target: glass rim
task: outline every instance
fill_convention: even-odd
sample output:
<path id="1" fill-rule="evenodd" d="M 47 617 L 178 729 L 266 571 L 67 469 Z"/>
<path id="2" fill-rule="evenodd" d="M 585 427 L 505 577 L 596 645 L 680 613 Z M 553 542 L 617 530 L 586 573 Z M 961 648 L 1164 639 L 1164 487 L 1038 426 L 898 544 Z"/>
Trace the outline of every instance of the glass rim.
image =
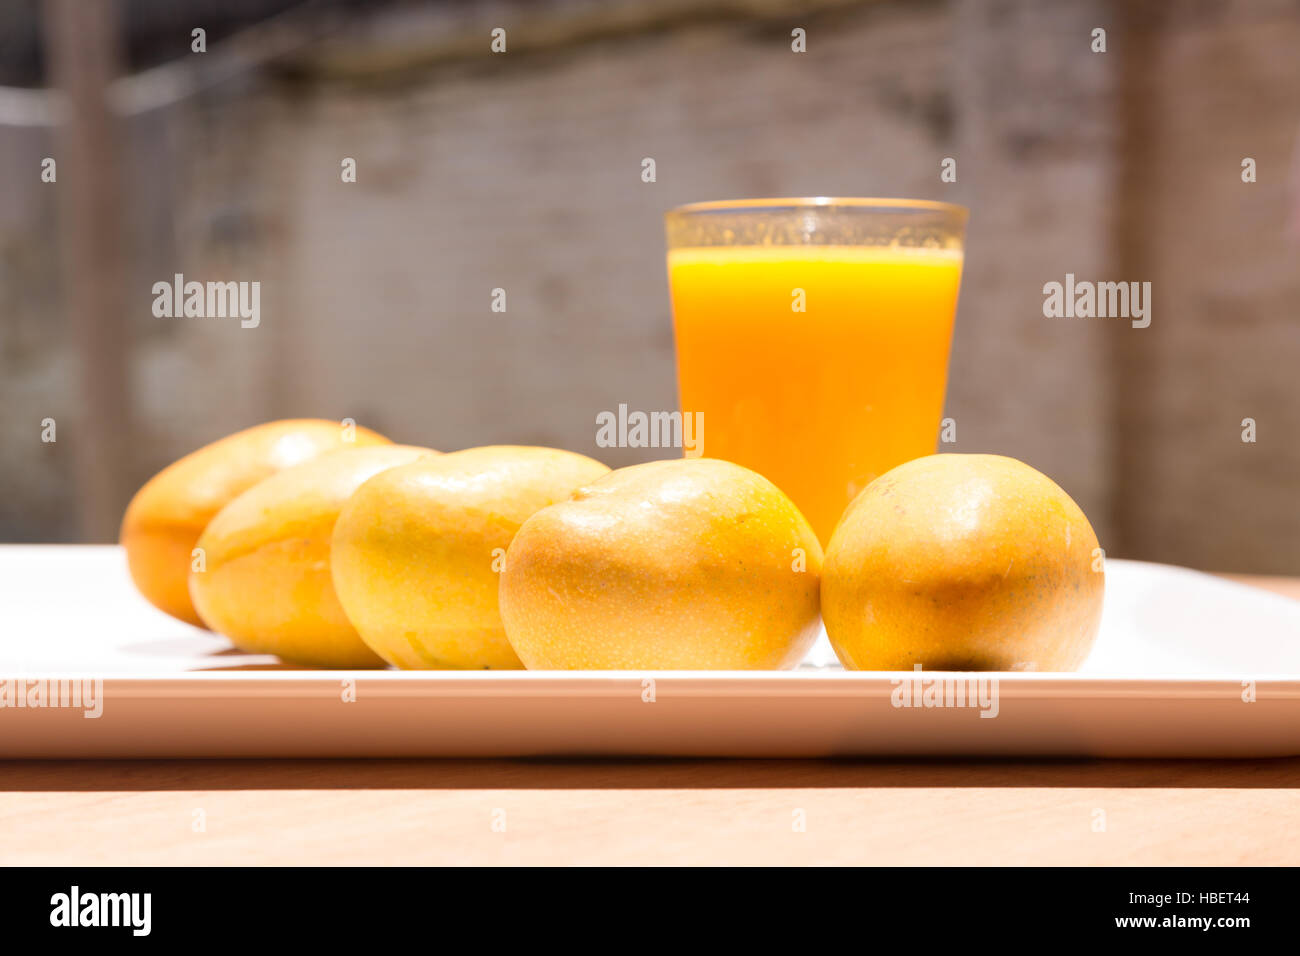
<path id="1" fill-rule="evenodd" d="M 932 200 L 864 197 L 841 197 L 820 196 L 721 200 L 694 202 L 673 207 L 664 214 L 667 219 L 702 213 L 727 212 L 758 212 L 775 213 L 844 208 L 865 211 L 878 210 L 884 212 L 910 211 L 944 213 L 954 216 L 964 221 L 969 218 L 969 208 L 961 205 Z"/>

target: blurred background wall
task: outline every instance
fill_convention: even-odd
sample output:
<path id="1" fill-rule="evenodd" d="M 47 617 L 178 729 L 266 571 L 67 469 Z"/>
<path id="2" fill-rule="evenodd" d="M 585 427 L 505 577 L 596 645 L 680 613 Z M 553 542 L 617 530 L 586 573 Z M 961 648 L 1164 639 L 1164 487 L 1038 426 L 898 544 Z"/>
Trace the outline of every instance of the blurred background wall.
<path id="1" fill-rule="evenodd" d="M 946 412 L 958 422 L 954 450 L 1014 454 L 1053 476 L 1082 504 L 1110 554 L 1242 572 L 1300 573 L 1300 3 L 1288 0 L 1134 2 L 1002 0 L 663 2 L 256 2 L 252 0 L 9 0 L 0 18 L 0 542 L 110 540 L 129 494 L 155 470 L 200 445 L 252 423 L 287 416 L 351 417 L 399 440 L 447 449 L 494 442 L 556 444 L 624 465 L 663 451 L 597 448 L 594 418 L 599 410 L 676 408 L 672 339 L 663 257 L 662 211 L 685 201 L 746 196 L 871 195 L 946 199 L 973 210 Z M 1043 283 L 1077 278 L 1152 282 L 1152 323 L 1043 317 Z M 188 279 L 261 282 L 261 322 L 154 317 L 152 284 L 180 272 Z M 58 182 L 41 182 L 43 158 L 58 159 Z M 490 52 L 495 27 L 507 30 L 507 53 Z M 955 158 L 957 182 L 940 182 L 940 163 Z M 807 53 L 791 52 L 794 28 L 807 31 Z M 205 29 L 207 53 L 191 52 L 193 29 Z M 491 311 L 494 288 L 507 290 L 507 312 Z M 356 183 L 341 180 L 343 158 L 356 159 Z M 1106 30 L 1106 52 L 1092 52 L 1094 29 Z M 645 157 L 656 160 L 656 181 L 642 182 Z M 1242 182 L 1246 157 L 1255 160 L 1257 182 Z M 42 441 L 45 419 L 57 422 L 57 441 Z M 1256 442 L 1242 442 L 1245 418 L 1255 420 Z"/>

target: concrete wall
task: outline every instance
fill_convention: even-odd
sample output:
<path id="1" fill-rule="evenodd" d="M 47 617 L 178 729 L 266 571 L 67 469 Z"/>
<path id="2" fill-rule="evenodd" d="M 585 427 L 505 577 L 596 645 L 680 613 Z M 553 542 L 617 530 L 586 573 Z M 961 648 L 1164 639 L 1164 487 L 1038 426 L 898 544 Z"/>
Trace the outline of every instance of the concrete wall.
<path id="1" fill-rule="evenodd" d="M 1263 1 L 1152 21 L 1102 0 L 849 3 L 807 14 L 767 4 L 759 18 L 695 17 L 530 47 L 521 6 L 387 21 L 307 53 L 291 73 L 217 91 L 130 125 L 136 481 L 188 449 L 254 421 L 286 415 L 352 416 L 399 439 L 448 449 L 496 441 L 559 444 L 623 465 L 658 452 L 596 449 L 594 415 L 605 408 L 675 408 L 672 344 L 663 261 L 662 211 L 683 201 L 750 195 L 889 195 L 949 199 L 973 209 L 947 410 L 958 422 L 957 450 L 1015 454 L 1054 476 L 1088 511 L 1110 553 L 1232 570 L 1300 573 L 1297 435 L 1297 244 L 1282 233 L 1300 108 L 1298 6 Z M 78 420 L 68 383 L 70 342 L 60 339 L 49 197 L 26 187 L 0 205 L 6 289 L 0 345 L 3 460 L 0 539 L 75 539 L 63 452 L 39 442 L 39 420 L 47 414 Z M 261 280 L 263 325 L 153 318 L 149 285 L 180 270 L 194 277 Z M 1042 286 L 1071 272 L 1082 278 L 1153 281 L 1153 326 L 1042 317 Z M 473 48 L 498 21 L 511 27 L 511 53 L 430 56 L 393 74 L 371 68 L 395 47 Z M 0 131 L 0 176 L 26 182 L 42 133 Z M 1240 183 L 1240 158 L 1259 159 L 1260 182 Z M 1258 418 L 1260 442 L 1243 446 L 1238 421 Z M 791 27 L 808 30 L 808 53 L 790 52 Z M 1108 53 L 1091 53 L 1090 31 L 1108 28 Z M 340 182 L 342 157 L 358 160 L 358 183 Z M 958 159 L 957 183 L 939 182 L 942 158 Z M 641 159 L 656 159 L 657 183 L 641 182 Z M 508 312 L 489 310 L 495 287 L 507 289 Z M 556 4 L 541 22 L 563 21 L 572 5 Z"/>

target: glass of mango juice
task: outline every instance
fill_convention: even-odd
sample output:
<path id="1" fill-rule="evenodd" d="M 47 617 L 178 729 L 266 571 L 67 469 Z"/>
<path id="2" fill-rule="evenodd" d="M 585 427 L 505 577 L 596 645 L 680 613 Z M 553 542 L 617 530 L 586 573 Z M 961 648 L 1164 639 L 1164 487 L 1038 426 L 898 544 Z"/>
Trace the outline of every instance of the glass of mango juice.
<path id="1" fill-rule="evenodd" d="M 681 413 L 702 416 L 702 455 L 735 461 L 764 475 L 794 500 L 825 545 L 847 504 L 877 476 L 906 461 L 935 452 L 943 408 L 950 345 L 962 268 L 966 208 L 930 201 L 842 198 L 801 198 L 707 202 L 681 206 L 665 214 Z"/>

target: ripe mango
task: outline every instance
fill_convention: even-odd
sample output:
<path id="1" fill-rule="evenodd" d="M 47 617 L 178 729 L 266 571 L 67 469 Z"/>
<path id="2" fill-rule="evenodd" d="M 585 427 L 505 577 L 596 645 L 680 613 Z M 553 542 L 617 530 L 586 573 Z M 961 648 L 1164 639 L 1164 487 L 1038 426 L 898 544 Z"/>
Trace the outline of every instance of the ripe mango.
<path id="1" fill-rule="evenodd" d="M 498 584 L 508 545 L 522 523 L 540 509 L 568 497 L 577 488 L 609 472 L 608 467 L 586 456 L 546 447 L 492 446 L 468 449 L 421 460 L 383 472 L 368 480 L 347 502 L 334 529 L 331 558 L 335 587 L 343 608 L 367 645 L 386 661 L 406 669 L 517 669 L 523 666 L 507 640 L 498 609 Z"/>
<path id="2" fill-rule="evenodd" d="M 233 500 L 212 519 L 198 541 L 205 567 L 190 574 L 190 595 L 202 621 L 246 652 L 276 654 L 287 661 L 325 667 L 357 668 L 382 666 L 383 661 L 366 646 L 344 613 L 334 590 L 329 560 L 332 531 L 345 501 L 368 479 L 381 472 L 437 453 L 429 449 L 392 444 L 334 451 L 271 476 Z"/>
<path id="3" fill-rule="evenodd" d="M 793 667 L 803 658 L 818 634 L 818 599 L 822 549 L 808 521 L 779 489 L 757 473 L 727 461 L 697 458 L 652 462 L 616 470 L 575 492 L 571 499 L 543 508 L 523 523 L 508 549 L 500 586 L 500 610 L 510 644 L 528 669 L 765 669 Z"/>
<path id="4" fill-rule="evenodd" d="M 829 639 L 845 668 L 864 670 L 912 670 L 917 663 L 927 670 L 1076 670 L 1089 653 L 1098 631 L 1104 595 L 1104 573 L 1096 534 L 1079 506 L 1051 479 L 1016 459 L 993 455 L 941 454 L 912 460 L 878 477 L 852 501 L 828 543 L 822 581 L 822 611 Z"/>
<path id="5" fill-rule="evenodd" d="M 194 546 L 210 520 L 235 497 L 276 472 L 312 459 L 325 451 L 389 443 L 387 438 L 367 429 L 324 420 L 298 419 L 272 422 L 246 429 L 210 444 L 174 462 L 150 479 L 134 496 L 125 513 L 120 534 L 132 579 L 144 597 L 158 608 L 179 619 L 198 626 L 203 626 L 190 598 L 188 584 Z"/>

